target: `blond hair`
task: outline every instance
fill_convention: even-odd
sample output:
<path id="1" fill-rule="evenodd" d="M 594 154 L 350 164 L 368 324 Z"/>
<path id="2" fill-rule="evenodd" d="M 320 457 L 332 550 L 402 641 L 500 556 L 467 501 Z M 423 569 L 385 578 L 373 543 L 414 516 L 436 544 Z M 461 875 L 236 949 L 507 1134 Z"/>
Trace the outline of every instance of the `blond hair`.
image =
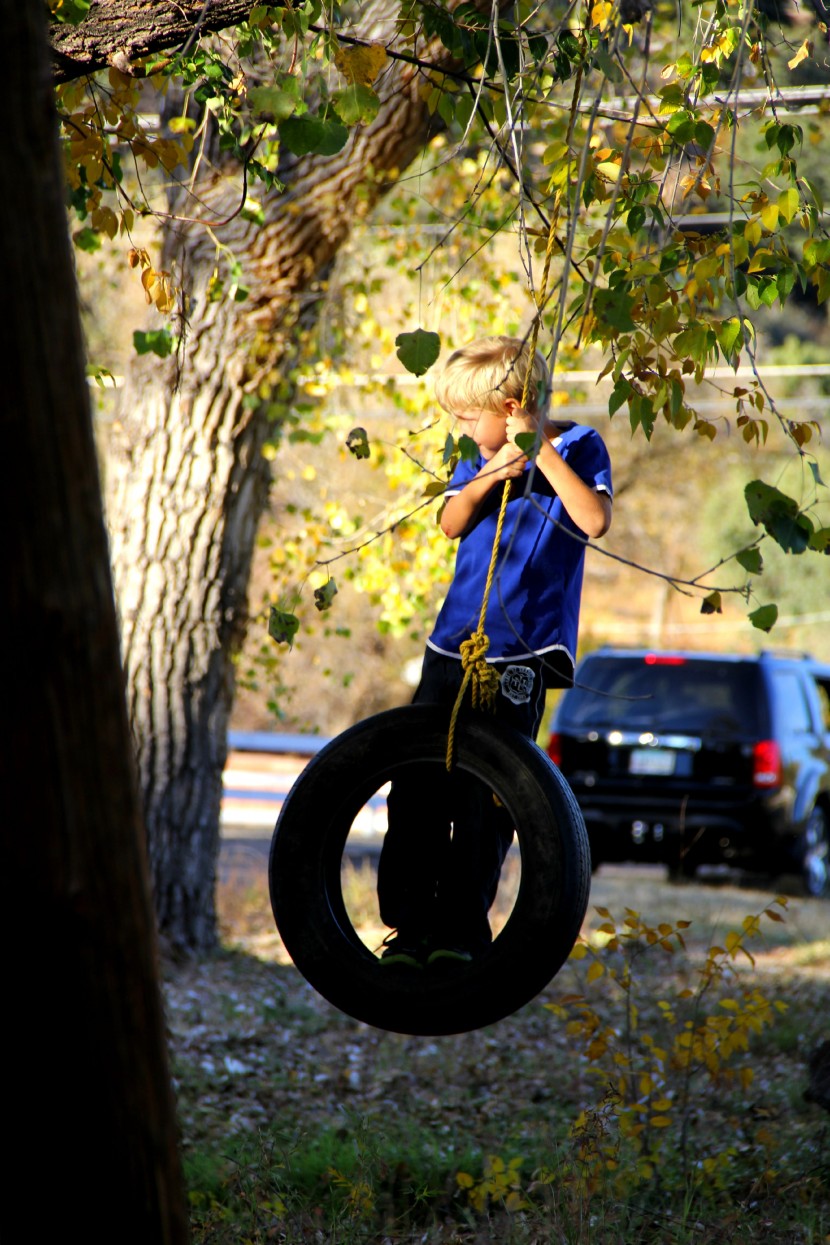
<path id="1" fill-rule="evenodd" d="M 503 415 L 505 399 L 513 399 L 521 403 L 530 354 L 528 342 L 520 338 L 499 335 L 481 338 L 453 352 L 436 382 L 436 397 L 441 406 L 452 414 L 471 408 L 479 408 Z M 526 408 L 530 413 L 546 415 L 549 407 L 551 383 L 549 369 L 538 349 L 533 356 Z"/>

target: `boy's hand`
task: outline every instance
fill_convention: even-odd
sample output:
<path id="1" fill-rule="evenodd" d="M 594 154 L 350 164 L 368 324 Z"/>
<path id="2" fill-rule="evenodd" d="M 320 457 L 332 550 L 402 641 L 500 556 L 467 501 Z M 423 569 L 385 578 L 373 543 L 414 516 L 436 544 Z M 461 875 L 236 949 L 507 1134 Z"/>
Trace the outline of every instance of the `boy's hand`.
<path id="1" fill-rule="evenodd" d="M 535 437 L 538 432 L 538 421 L 536 417 L 517 404 L 511 404 L 507 413 L 505 429 L 508 443 L 515 448 L 515 437 L 523 433 L 529 433 Z"/>
<path id="2" fill-rule="evenodd" d="M 495 480 L 501 480 L 513 478 L 520 476 L 527 462 L 527 457 L 512 441 L 508 441 L 487 461 L 483 470 L 490 477 Z"/>

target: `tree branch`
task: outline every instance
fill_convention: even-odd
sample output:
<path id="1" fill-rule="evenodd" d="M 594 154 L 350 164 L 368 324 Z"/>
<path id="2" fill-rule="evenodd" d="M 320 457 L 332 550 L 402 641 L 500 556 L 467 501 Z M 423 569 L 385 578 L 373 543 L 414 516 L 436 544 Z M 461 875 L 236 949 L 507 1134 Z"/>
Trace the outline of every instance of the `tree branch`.
<path id="1" fill-rule="evenodd" d="M 247 19 L 254 6 L 249 0 L 139 0 L 125 4 L 123 0 L 92 0 L 88 17 L 78 25 L 53 24 L 50 30 L 50 41 L 53 57 L 53 82 L 61 84 L 115 65 L 119 66 L 152 54 L 184 46 L 194 33 L 213 33 L 239 24 Z"/>

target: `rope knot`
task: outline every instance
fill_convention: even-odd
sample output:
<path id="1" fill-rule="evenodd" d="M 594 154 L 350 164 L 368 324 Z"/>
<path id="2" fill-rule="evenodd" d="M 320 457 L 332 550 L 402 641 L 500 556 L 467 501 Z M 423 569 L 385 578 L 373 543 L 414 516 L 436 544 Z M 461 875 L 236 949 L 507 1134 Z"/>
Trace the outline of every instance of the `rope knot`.
<path id="1" fill-rule="evenodd" d="M 477 631 L 459 645 L 463 671 L 471 675 L 472 704 L 474 708 L 485 708 L 493 711 L 500 681 L 498 671 L 486 662 L 486 653 L 489 647 L 489 637 L 481 631 Z"/>

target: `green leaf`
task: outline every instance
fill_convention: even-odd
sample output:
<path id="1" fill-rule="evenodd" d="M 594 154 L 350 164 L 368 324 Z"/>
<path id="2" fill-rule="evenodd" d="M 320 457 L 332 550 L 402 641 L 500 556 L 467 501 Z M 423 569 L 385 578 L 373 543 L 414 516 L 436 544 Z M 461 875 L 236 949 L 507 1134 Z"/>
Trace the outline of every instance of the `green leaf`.
<path id="1" fill-rule="evenodd" d="M 752 574 L 760 574 L 763 569 L 763 560 L 760 551 L 757 547 L 751 547 L 739 551 L 736 555 L 736 560 L 743 569 Z"/>
<path id="2" fill-rule="evenodd" d="M 136 330 L 133 334 L 133 342 L 136 353 L 140 355 L 154 353 L 163 359 L 172 353 L 174 346 L 174 339 L 172 333 L 167 329 L 162 329 L 144 332 Z"/>
<path id="3" fill-rule="evenodd" d="M 701 603 L 701 613 L 704 614 L 722 613 L 722 600 L 720 592 L 714 591 L 707 596 Z"/>
<path id="4" fill-rule="evenodd" d="M 758 608 L 748 615 L 749 619 L 754 627 L 765 632 L 771 631 L 775 624 L 778 618 L 778 606 L 775 604 L 770 604 Z"/>
<path id="5" fill-rule="evenodd" d="M 298 81 L 290 77 L 282 87 L 254 87 L 249 90 L 247 98 L 255 115 L 267 118 L 277 122 L 281 122 L 292 116 L 302 102 Z"/>
<path id="6" fill-rule="evenodd" d="M 256 200 L 249 196 L 244 203 L 241 214 L 244 219 L 248 220 L 260 225 L 265 225 L 265 214 L 262 205 Z"/>
<path id="7" fill-rule="evenodd" d="M 291 646 L 299 628 L 299 620 L 294 614 L 280 610 L 276 606 L 271 606 L 269 614 L 268 635 L 278 643 L 286 643 Z"/>
<path id="8" fill-rule="evenodd" d="M 815 530 L 809 540 L 809 549 L 826 554 L 830 553 L 830 527 L 822 527 Z"/>
<path id="9" fill-rule="evenodd" d="M 814 534 L 813 526 L 808 516 L 800 512 L 797 502 L 776 488 L 758 480 L 749 482 L 744 491 L 748 510 L 753 522 L 763 525 L 768 534 L 787 552 L 801 554 L 807 549 Z"/>
<path id="10" fill-rule="evenodd" d="M 280 140 L 289 151 L 298 156 L 309 154 L 332 155 L 336 154 L 344 147 L 349 135 L 349 130 L 339 122 L 326 120 L 313 116 L 292 116 L 280 124 L 279 129 Z"/>
<path id="11" fill-rule="evenodd" d="M 476 442 L 470 437 L 465 434 L 458 439 L 457 446 L 460 458 L 465 461 L 475 461 L 479 455 L 479 448 Z"/>
<path id="12" fill-rule="evenodd" d="M 537 452 L 539 439 L 536 433 L 530 432 L 524 432 L 518 434 L 515 438 L 515 443 L 525 456 L 531 459 L 535 458 Z"/>
<path id="13" fill-rule="evenodd" d="M 88 227 L 84 227 L 73 234 L 73 242 L 78 249 L 87 253 L 93 253 L 100 249 L 102 244 L 101 237 L 98 231 Z"/>
<path id="14" fill-rule="evenodd" d="M 715 130 L 708 122 L 701 120 L 695 124 L 694 131 L 694 137 L 696 142 L 708 153 L 715 138 Z"/>
<path id="15" fill-rule="evenodd" d="M 739 317 L 733 317 L 715 326 L 715 330 L 718 342 L 724 357 L 728 358 L 732 354 L 740 340 L 742 324 Z"/>
<path id="16" fill-rule="evenodd" d="M 397 355 L 401 363 L 409 372 L 419 376 L 425 374 L 439 357 L 441 346 L 440 335 L 419 328 L 413 332 L 399 334 L 396 339 Z"/>
<path id="17" fill-rule="evenodd" d="M 358 459 L 370 458 L 370 448 L 367 434 L 365 429 L 361 427 L 356 427 L 350 431 L 346 439 L 346 445 L 349 451 Z"/>
<path id="18" fill-rule="evenodd" d="M 423 4 L 421 14 L 425 36 L 430 37 L 437 36 L 443 44 L 449 51 L 457 53 L 461 50 L 460 36 L 451 15 L 438 4 Z"/>
<path id="19" fill-rule="evenodd" d="M 442 464 L 445 465 L 449 463 L 456 452 L 456 444 L 453 435 L 448 433 L 444 446 L 442 457 Z"/>
<path id="20" fill-rule="evenodd" d="M 617 381 L 610 397 L 608 405 L 609 416 L 613 416 L 629 399 L 633 391 L 631 384 L 623 375 Z"/>
<path id="21" fill-rule="evenodd" d="M 60 24 L 79 25 L 86 17 L 90 8 L 90 0 L 59 0 L 59 3 L 53 3 L 48 6 L 51 11 L 51 19 Z"/>
<path id="22" fill-rule="evenodd" d="M 679 145 L 684 145 L 694 140 L 696 125 L 693 117 L 686 109 L 681 109 L 670 117 L 666 127 L 667 131 Z"/>
<path id="23" fill-rule="evenodd" d="M 314 590 L 314 603 L 318 611 L 324 611 L 330 608 L 334 597 L 338 592 L 335 580 L 333 578 L 329 578 L 325 585 Z"/>
<path id="24" fill-rule="evenodd" d="M 776 279 L 776 291 L 780 302 L 783 307 L 796 282 L 796 273 L 794 268 L 786 268 L 780 271 Z"/>
<path id="25" fill-rule="evenodd" d="M 376 93 L 368 87 L 355 82 L 333 96 L 333 103 L 338 115 L 345 125 L 350 126 L 360 122 L 369 123 L 377 116 L 380 106 L 380 100 Z"/>
<path id="26" fill-rule="evenodd" d="M 597 318 L 602 324 L 612 327 L 621 332 L 631 332 L 637 328 L 631 314 L 634 303 L 634 298 L 627 290 L 618 286 L 612 289 L 597 290 L 594 295 L 594 311 Z"/>
<path id="27" fill-rule="evenodd" d="M 641 426 L 647 439 L 650 440 L 653 432 L 655 417 L 652 401 L 648 396 L 636 393 L 629 399 L 629 419 L 632 432 L 636 431 L 637 427 Z"/>
<path id="28" fill-rule="evenodd" d="M 643 227 L 646 217 L 646 212 L 644 207 L 637 205 L 629 211 L 626 220 L 626 224 L 628 229 L 631 234 L 635 234 Z"/>

